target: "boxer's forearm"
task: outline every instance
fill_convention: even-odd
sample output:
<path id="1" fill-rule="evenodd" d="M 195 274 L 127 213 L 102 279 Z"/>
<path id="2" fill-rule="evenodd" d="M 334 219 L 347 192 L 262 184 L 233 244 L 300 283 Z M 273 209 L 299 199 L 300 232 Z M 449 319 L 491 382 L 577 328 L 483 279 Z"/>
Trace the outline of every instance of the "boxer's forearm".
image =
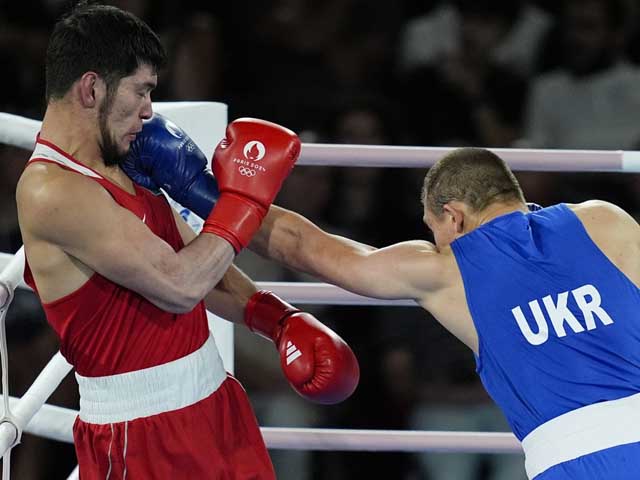
<path id="1" fill-rule="evenodd" d="M 340 268 L 340 259 L 354 253 L 370 251 L 375 248 L 346 238 L 327 233 L 306 218 L 296 213 L 273 205 L 269 211 L 260 229 L 248 247 L 260 255 L 283 264 L 290 268 L 316 276 L 331 282 L 336 280 L 337 274 Z"/>
<path id="2" fill-rule="evenodd" d="M 243 323 L 244 313 L 245 307 L 249 298 L 257 292 L 257 287 L 254 282 L 239 269 L 235 266 L 231 265 L 216 287 L 205 298 L 205 304 L 207 309 L 213 313 L 229 321 L 237 323 Z"/>
<path id="3" fill-rule="evenodd" d="M 290 268 L 313 274 L 310 270 L 309 262 L 305 251 L 301 251 L 304 242 L 314 243 L 313 230 L 314 225 L 305 218 L 291 211 L 272 205 L 260 228 L 251 241 L 249 248 L 263 257 L 269 258 Z"/>
<path id="4" fill-rule="evenodd" d="M 168 255 L 156 264 L 156 273 L 159 274 L 156 283 L 169 282 L 174 288 L 165 290 L 164 300 L 166 304 L 158 306 L 167 310 L 179 313 L 189 311 L 216 285 L 218 284 L 233 261 L 234 255 L 232 247 L 226 240 L 211 234 L 202 234 L 178 252 L 172 255 Z"/>

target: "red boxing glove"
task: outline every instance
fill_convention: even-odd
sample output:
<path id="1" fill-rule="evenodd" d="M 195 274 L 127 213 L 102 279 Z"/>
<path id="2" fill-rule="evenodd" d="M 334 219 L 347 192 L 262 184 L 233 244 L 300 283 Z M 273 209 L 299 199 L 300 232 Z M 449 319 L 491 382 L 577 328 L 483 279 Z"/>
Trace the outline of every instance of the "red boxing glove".
<path id="1" fill-rule="evenodd" d="M 269 291 L 259 291 L 250 298 L 245 309 L 244 320 L 249 329 L 274 342 L 280 354 L 280 362 L 285 375 L 292 386 L 303 398 L 322 404 L 332 404 L 340 402 L 348 398 L 356 388 L 359 380 L 359 364 L 353 352 L 343 339 L 308 313 L 298 310 Z"/>
<path id="2" fill-rule="evenodd" d="M 283 181 L 290 173 L 300 152 L 300 142 L 295 133 L 277 124 L 257 119 L 241 118 L 228 125 L 225 137 L 216 148 L 213 159 L 213 170 L 220 192 L 220 198 L 205 223 L 202 231 L 215 234 L 229 241 L 237 253 L 247 245 L 259 227 L 270 205 L 279 191 Z"/>

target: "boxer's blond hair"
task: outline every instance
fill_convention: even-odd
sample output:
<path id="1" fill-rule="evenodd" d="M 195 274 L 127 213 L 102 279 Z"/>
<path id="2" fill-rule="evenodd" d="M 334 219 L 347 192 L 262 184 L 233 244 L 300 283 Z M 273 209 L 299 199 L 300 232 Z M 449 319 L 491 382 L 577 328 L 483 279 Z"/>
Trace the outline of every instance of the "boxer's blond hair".
<path id="1" fill-rule="evenodd" d="M 491 151 L 480 148 L 459 148 L 449 153 L 437 162 L 426 174 L 422 191 L 422 203 L 434 214 L 439 217 L 443 212 L 443 206 L 452 201 L 460 201 L 472 208 L 474 212 L 481 211 L 492 203 L 499 202 L 525 202 L 521 188 L 515 176 L 504 161 Z"/>

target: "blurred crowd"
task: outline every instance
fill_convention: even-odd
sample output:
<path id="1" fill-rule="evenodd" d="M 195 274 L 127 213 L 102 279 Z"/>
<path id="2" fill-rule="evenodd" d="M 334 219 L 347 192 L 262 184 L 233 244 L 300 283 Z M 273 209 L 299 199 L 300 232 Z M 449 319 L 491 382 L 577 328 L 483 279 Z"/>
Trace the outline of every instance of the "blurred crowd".
<path id="1" fill-rule="evenodd" d="M 394 0 L 235 0 L 226 2 L 123 0 L 108 2 L 137 14 L 159 33 L 171 56 L 169 67 L 160 74 L 155 101 L 207 100 L 228 103 L 230 119 L 250 115 L 278 122 L 298 132 L 305 142 L 357 144 L 640 150 L 640 9 L 634 0 Z M 362 381 L 352 399 L 331 407 L 311 405 L 295 395 L 286 384 L 271 346 L 256 336 L 236 328 L 236 374 L 247 388 L 261 425 L 301 427 L 505 431 L 509 428 L 476 379 L 473 356 L 423 310 L 409 307 L 356 307 L 316 306 L 311 310 L 350 343 L 361 362 Z M 297 211 L 326 228 L 377 246 L 414 238 L 429 238 L 418 201 L 424 170 L 298 167 L 287 181 L 276 203 Z M 525 478 L 521 455 L 508 455 L 312 452 L 271 450 L 279 479 L 519 480 Z M 40 119 L 44 110 L 44 55 L 51 26 L 72 2 L 57 0 L 25 0 L 0 2 L 0 110 Z M 545 205 L 596 198 L 613 201 L 640 218 L 640 177 L 620 174 L 518 172 L 527 199 Z M 58 346 L 32 293 L 19 291 L 8 320 L 12 394 L 21 396 Z M 14 477 L 23 480 L 65 478 L 75 465 L 73 447 L 26 435 L 14 455 Z M 21 245 L 14 198 L 16 182 L 30 152 L 3 145 L 0 149 L 0 252 L 15 252 Z M 244 251 L 237 263 L 256 280 L 285 281 L 312 280 Z M 50 402 L 73 408 L 78 406 L 73 379 L 67 379 Z"/>

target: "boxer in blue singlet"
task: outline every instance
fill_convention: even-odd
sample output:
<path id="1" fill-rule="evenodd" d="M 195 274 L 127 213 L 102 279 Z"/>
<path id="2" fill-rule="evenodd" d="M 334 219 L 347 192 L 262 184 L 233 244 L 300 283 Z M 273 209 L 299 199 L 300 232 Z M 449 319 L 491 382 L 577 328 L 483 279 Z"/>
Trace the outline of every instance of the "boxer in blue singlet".
<path id="1" fill-rule="evenodd" d="M 353 292 L 377 298 L 414 299 L 474 352 L 479 376 L 489 394 L 501 408 L 525 451 L 528 478 L 539 480 L 632 480 L 640 476 L 640 226 L 623 209 L 599 200 L 573 205 L 561 204 L 546 208 L 529 207 L 513 174 L 499 157 L 487 150 L 466 148 L 449 153 L 428 172 L 423 188 L 424 220 L 434 233 L 435 245 L 425 241 L 409 241 L 379 249 L 326 233 L 298 214 L 274 207 L 253 245 L 254 249 Z"/>
<path id="2" fill-rule="evenodd" d="M 379 249 L 328 233 L 296 213 L 273 206 L 250 246 L 254 251 L 356 293 L 384 299 L 412 299 L 434 315 L 439 322 L 474 352 L 478 373 L 488 393 L 501 408 L 525 451 L 528 478 L 539 480 L 632 480 L 640 476 L 640 227 L 630 215 L 613 204 L 595 200 L 573 205 L 561 204 L 545 208 L 527 205 L 517 180 L 503 160 L 488 150 L 462 147 L 443 157 L 426 175 L 422 195 L 425 224 L 434 232 L 435 244 L 425 241 L 408 241 Z M 197 195 L 183 202 L 202 216 L 208 214 L 215 195 Z"/>

